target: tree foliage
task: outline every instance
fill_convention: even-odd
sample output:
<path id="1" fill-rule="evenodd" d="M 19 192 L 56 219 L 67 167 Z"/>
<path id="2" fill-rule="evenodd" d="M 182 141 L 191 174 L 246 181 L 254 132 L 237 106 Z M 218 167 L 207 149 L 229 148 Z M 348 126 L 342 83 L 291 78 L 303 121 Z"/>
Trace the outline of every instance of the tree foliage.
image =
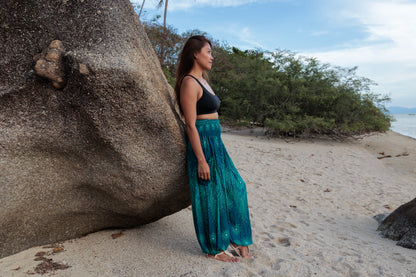
<path id="1" fill-rule="evenodd" d="M 389 97 L 372 92 L 370 88 L 375 85 L 370 79 L 356 75 L 357 67 L 349 68 L 336 67 L 320 62 L 314 58 L 300 56 L 295 53 L 283 50 L 270 51 L 256 50 L 241 50 L 213 40 L 214 66 L 210 73 L 210 80 L 213 88 L 222 101 L 220 110 L 221 118 L 230 122 L 249 125 L 254 123 L 265 126 L 271 134 L 308 136 L 314 134 L 339 134 L 348 135 L 376 131 L 385 131 L 389 129 L 391 118 L 387 115 L 384 103 L 390 101 Z M 163 26 L 156 20 L 144 23 L 146 31 L 159 58 L 163 69 L 169 82 L 173 85 L 175 73 L 177 57 L 187 37 L 196 34 L 205 34 L 196 29 L 179 35 L 172 26 L 167 27 L 168 35 L 163 37 Z M 166 51 L 162 57 L 159 50 L 162 44 Z"/>
<path id="2" fill-rule="evenodd" d="M 164 26 L 158 22 L 159 16 L 150 21 L 146 21 L 142 22 L 144 28 L 148 36 L 157 55 L 162 68 L 169 83 L 173 86 L 175 76 L 176 66 L 178 55 L 183 45 L 184 40 L 183 36 L 178 34 L 176 29 L 169 25 L 164 30 Z"/>

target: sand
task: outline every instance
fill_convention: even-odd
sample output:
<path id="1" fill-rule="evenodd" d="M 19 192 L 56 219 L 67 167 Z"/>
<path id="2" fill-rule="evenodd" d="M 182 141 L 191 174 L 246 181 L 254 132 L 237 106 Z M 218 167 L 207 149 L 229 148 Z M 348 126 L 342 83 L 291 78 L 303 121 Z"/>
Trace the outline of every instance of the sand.
<path id="1" fill-rule="evenodd" d="M 201 252 L 194 233 L 191 210 L 188 208 L 148 225 L 126 230 L 104 230 L 79 238 L 62 242 L 55 251 L 45 246 L 34 247 L 10 256 L 0 259 L 0 276 L 28 276 L 41 261 L 34 261 L 35 254 L 41 251 L 47 252 L 44 257 L 71 267 L 48 272 L 44 276 L 220 276 L 416 276 L 416 251 L 396 246 L 395 242 L 381 237 L 376 230 L 379 224 L 372 217 L 382 213 L 387 213 L 416 197 L 416 140 L 391 132 L 363 136 L 357 139 L 340 142 L 328 139 L 301 140 L 285 139 L 272 139 L 256 134 L 244 135 L 227 132 L 223 134 L 224 142 L 236 166 L 247 183 L 248 197 L 252 222 L 254 243 L 251 248 L 255 261 L 244 260 L 237 264 L 222 263 L 208 258 Z M 113 239 L 112 234 L 122 233 Z M 389 156 L 383 159 L 377 157 Z"/>

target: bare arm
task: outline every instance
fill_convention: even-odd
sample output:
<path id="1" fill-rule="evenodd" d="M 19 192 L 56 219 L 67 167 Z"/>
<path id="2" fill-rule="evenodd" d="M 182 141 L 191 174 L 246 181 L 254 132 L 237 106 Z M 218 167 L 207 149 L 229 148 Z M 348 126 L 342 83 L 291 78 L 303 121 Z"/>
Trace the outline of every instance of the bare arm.
<path id="1" fill-rule="evenodd" d="M 182 82 L 180 94 L 180 103 L 184 114 L 187 134 L 192 148 L 194 152 L 198 162 L 198 177 L 204 180 L 210 180 L 210 169 L 208 165 L 204 154 L 202 148 L 200 141 L 200 137 L 197 129 L 195 123 L 197 118 L 196 109 L 196 104 L 198 100 L 198 94 L 201 95 L 202 93 L 202 88 L 190 77 L 185 77 Z"/>

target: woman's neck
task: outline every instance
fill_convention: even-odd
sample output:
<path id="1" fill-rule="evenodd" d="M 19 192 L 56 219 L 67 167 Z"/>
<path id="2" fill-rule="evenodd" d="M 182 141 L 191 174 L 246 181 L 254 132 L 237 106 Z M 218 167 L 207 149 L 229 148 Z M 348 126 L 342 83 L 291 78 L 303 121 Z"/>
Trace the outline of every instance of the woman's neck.
<path id="1" fill-rule="evenodd" d="M 195 68 L 193 68 L 188 74 L 192 75 L 197 78 L 200 79 L 204 78 L 203 77 L 203 71 Z"/>

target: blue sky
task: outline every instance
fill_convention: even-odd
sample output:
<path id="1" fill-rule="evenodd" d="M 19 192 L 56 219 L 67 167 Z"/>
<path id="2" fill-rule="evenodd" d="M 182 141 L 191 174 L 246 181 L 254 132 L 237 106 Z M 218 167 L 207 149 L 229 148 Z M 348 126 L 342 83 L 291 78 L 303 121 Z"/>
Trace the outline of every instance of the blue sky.
<path id="1" fill-rule="evenodd" d="M 358 66 L 358 75 L 370 78 L 379 85 L 372 88 L 374 92 L 391 95 L 392 101 L 386 106 L 416 107 L 416 1 L 411 0 L 241 0 L 169 0 L 167 22 L 181 32 L 193 29 L 199 29 L 208 33 L 211 37 L 242 49 L 260 48 L 264 50 L 287 49 L 302 55 L 315 57 L 322 62 L 345 67 Z M 163 9 L 155 9 L 158 0 L 147 0 L 144 9 L 143 19 L 151 19 L 157 14 L 163 15 Z M 141 4 L 142 0 L 130 0 L 135 4 Z"/>

